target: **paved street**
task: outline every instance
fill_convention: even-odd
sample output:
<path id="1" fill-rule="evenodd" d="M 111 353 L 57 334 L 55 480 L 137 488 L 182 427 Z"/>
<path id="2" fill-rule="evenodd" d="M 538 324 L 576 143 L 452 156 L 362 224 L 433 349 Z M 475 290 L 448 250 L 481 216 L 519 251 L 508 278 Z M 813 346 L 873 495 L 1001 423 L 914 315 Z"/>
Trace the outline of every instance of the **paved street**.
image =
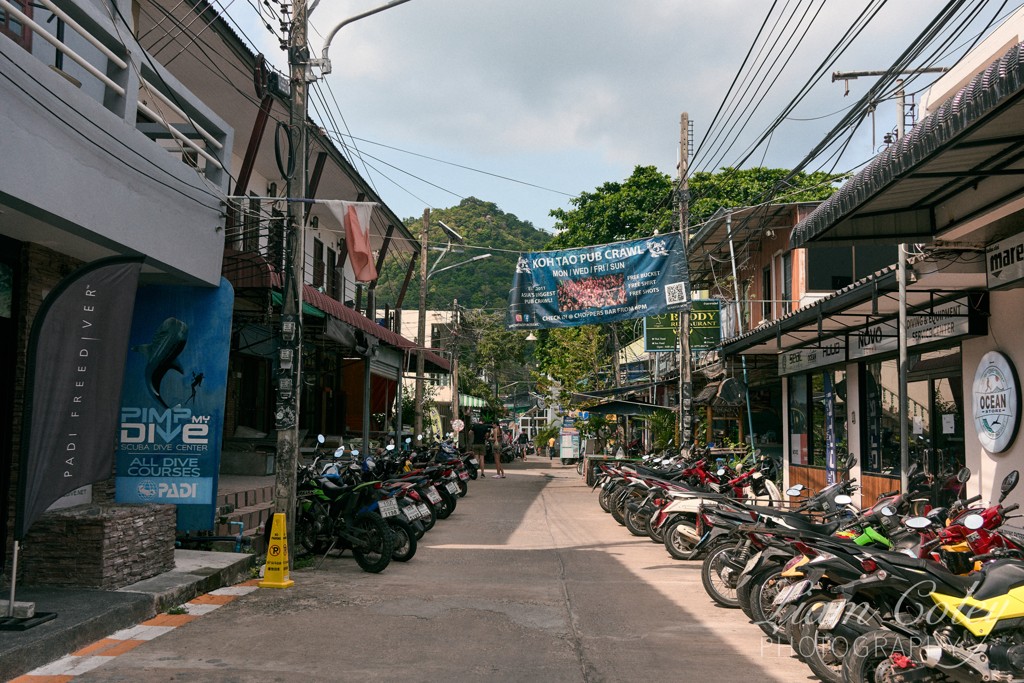
<path id="1" fill-rule="evenodd" d="M 394 563 L 380 575 L 362 573 L 350 557 L 328 558 L 319 569 L 294 572 L 295 587 L 284 590 L 260 589 L 117 657 L 74 681 L 361 681 L 368 680 L 525 681 L 650 681 L 655 680 L 806 681 L 811 673 L 785 650 L 767 643 L 739 611 L 715 608 L 700 585 L 700 564 L 672 561 L 662 546 L 632 536 L 599 508 L 596 498 L 573 469 L 544 461 L 507 466 L 508 478 L 473 481 L 453 516 L 426 535 L 416 557 L 408 564 Z"/>

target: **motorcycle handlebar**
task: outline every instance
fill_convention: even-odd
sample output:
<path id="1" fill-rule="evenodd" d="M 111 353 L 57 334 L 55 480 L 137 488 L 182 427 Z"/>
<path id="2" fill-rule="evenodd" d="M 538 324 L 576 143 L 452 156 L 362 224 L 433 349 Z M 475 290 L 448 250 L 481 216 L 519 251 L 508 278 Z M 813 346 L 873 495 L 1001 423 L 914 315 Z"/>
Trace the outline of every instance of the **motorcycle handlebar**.
<path id="1" fill-rule="evenodd" d="M 1005 515 L 1020 508 L 1020 504 L 1015 503 L 1011 505 L 1003 508 L 1000 514 Z"/>

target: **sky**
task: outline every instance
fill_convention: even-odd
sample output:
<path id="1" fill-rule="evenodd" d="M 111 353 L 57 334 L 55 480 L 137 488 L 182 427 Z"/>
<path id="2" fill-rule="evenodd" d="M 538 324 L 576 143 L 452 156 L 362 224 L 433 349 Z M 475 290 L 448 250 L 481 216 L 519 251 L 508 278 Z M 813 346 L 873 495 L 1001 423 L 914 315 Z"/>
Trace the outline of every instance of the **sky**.
<path id="1" fill-rule="evenodd" d="M 341 28 L 329 50 L 333 73 L 317 83 L 328 107 L 313 96 L 312 117 L 342 135 L 358 169 L 399 217 L 421 216 L 425 208 L 447 208 L 473 195 L 544 230 L 553 229 L 552 208 L 571 209 L 570 197 L 628 177 L 637 165 L 652 165 L 674 178 L 678 161 L 681 112 L 688 112 L 693 125 L 691 172 L 738 164 L 792 168 L 814 147 L 873 82 L 868 77 L 850 81 L 848 97 L 842 83 L 819 77 L 807 96 L 762 146 L 750 147 L 798 92 L 860 11 L 877 1 L 792 0 L 774 3 L 766 0 L 412 0 Z M 930 0 L 877 0 L 883 7 L 829 71 L 885 70 L 947 3 Z M 896 125 L 896 104 L 880 101 L 874 122 L 866 120 L 840 159 L 827 160 L 824 170 L 848 171 L 862 165 L 881 149 L 881 135 Z M 319 57 L 325 35 L 342 20 L 383 4 L 384 0 L 324 0 L 310 16 L 310 47 Z M 226 11 L 278 69 L 287 68 L 277 40 L 255 20 L 251 4 L 235 0 Z M 770 63 L 784 46 L 802 40 L 784 70 L 780 59 L 771 70 L 773 85 L 757 87 L 753 69 L 739 70 L 767 17 L 767 34 L 753 53 Z M 1017 4 L 988 2 L 951 50 L 933 61 L 949 67 L 994 16 L 1006 16 Z M 715 116 L 736 74 L 746 96 L 724 110 L 732 116 Z M 909 90 L 919 89 L 935 77 L 917 79 Z M 708 136 L 716 119 L 720 136 Z"/>

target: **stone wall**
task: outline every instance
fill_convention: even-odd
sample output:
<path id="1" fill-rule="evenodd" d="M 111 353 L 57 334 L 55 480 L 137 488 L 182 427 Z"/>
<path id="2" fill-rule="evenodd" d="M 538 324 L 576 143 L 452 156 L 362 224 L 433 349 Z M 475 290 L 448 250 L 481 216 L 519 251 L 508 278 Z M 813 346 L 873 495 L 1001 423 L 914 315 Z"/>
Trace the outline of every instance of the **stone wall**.
<path id="1" fill-rule="evenodd" d="M 114 590 L 174 569 L 176 510 L 172 505 L 132 505 L 92 504 L 47 513 L 34 524 L 23 544 L 20 556 L 19 583 L 29 585 L 73 586 Z"/>

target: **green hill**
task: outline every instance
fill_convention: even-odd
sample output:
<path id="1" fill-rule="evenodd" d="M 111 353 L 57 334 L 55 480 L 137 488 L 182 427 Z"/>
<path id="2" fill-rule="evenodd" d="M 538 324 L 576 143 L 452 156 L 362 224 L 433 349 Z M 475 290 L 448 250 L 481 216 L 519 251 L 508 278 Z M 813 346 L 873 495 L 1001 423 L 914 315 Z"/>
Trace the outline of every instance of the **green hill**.
<path id="1" fill-rule="evenodd" d="M 512 282 L 516 261 L 520 252 L 541 250 L 552 235 L 534 227 L 532 223 L 518 219 L 515 215 L 503 212 L 495 204 L 470 197 L 453 207 L 430 211 L 429 247 L 443 247 L 447 240 L 438 222 L 442 221 L 460 234 L 464 240 L 464 247 L 456 247 L 444 257 L 439 268 L 456 264 L 485 253 L 491 253 L 491 257 L 435 274 L 430 278 L 427 301 L 427 309 L 449 309 L 456 298 L 460 306 L 468 308 L 504 309 Z M 381 286 L 378 292 L 379 305 L 392 302 L 405 274 L 400 264 L 389 262 L 381 276 Z M 419 293 L 419 269 L 411 280 L 403 308 L 417 308 Z M 411 233 L 418 237 L 421 229 L 422 217 L 404 219 Z M 441 252 L 430 250 L 429 265 L 433 265 Z"/>

